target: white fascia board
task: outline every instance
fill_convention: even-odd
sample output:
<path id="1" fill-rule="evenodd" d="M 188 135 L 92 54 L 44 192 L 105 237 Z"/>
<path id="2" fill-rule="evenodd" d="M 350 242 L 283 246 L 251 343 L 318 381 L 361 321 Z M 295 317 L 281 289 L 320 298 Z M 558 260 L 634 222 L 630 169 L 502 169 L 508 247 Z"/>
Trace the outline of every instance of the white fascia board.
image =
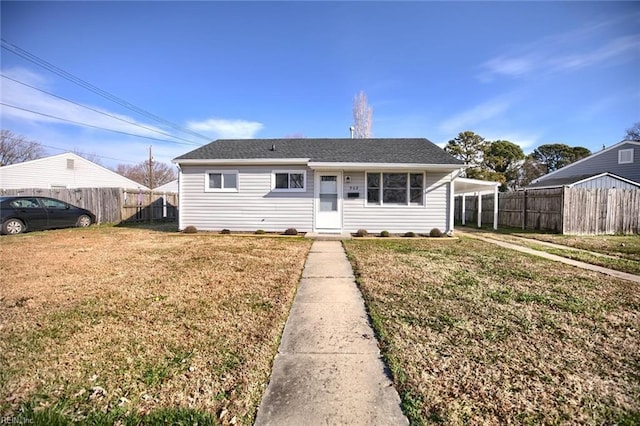
<path id="1" fill-rule="evenodd" d="M 402 163 L 368 163 L 338 162 L 309 162 L 308 166 L 314 170 L 344 170 L 355 171 L 378 170 L 433 170 L 452 171 L 467 167 L 463 165 L 443 164 L 424 164 Z"/>
<path id="2" fill-rule="evenodd" d="M 265 158 L 261 159 L 181 159 L 183 160 L 173 159 L 172 162 L 179 165 L 283 165 L 296 164 L 294 165 L 306 164 L 309 162 L 309 158 L 295 159 L 288 159 L 290 158 L 282 159 L 270 159 Z"/>
<path id="3" fill-rule="evenodd" d="M 640 183 L 625 178 L 614 174 L 609 172 L 604 172 L 597 175 L 592 176 L 572 183 L 565 186 L 571 187 L 570 188 L 578 184 L 582 183 L 602 177 L 608 176 L 614 179 L 619 180 L 632 185 L 640 186 Z"/>
<path id="4" fill-rule="evenodd" d="M 538 190 L 547 189 L 552 189 L 565 187 L 569 187 L 569 185 L 563 184 L 555 184 L 557 185 L 543 186 L 539 186 L 528 188 L 524 188 L 521 190 L 528 191 Z"/>
<path id="5" fill-rule="evenodd" d="M 487 181 L 475 179 L 458 177 L 454 180 L 457 182 L 464 183 L 472 185 L 491 186 L 500 186 L 501 184 L 500 182 L 494 181 Z"/>

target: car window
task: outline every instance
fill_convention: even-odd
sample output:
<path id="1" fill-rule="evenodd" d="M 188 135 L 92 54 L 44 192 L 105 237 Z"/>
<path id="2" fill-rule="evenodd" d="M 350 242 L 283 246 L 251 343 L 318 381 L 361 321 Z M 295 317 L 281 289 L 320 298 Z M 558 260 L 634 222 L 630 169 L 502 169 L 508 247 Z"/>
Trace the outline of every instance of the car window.
<path id="1" fill-rule="evenodd" d="M 12 207 L 17 208 L 38 208 L 40 207 L 36 198 L 26 198 L 24 199 L 18 199 L 14 200 L 9 203 Z"/>
<path id="2" fill-rule="evenodd" d="M 61 201 L 52 199 L 42 199 L 43 203 L 44 204 L 46 208 L 55 209 L 65 209 L 67 208 L 67 204 Z"/>

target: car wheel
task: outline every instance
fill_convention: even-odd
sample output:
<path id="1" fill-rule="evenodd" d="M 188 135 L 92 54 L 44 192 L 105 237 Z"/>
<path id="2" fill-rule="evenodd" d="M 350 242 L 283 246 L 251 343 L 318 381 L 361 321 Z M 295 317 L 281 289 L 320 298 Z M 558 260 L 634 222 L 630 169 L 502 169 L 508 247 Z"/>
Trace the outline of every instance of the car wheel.
<path id="1" fill-rule="evenodd" d="M 91 219 L 89 216 L 85 215 L 81 215 L 78 219 L 77 222 L 77 226 L 80 227 L 87 227 L 91 225 Z"/>
<path id="2" fill-rule="evenodd" d="M 18 219 L 13 218 L 5 221 L 2 226 L 2 233 L 12 235 L 19 234 L 25 231 L 25 226 L 23 222 Z"/>

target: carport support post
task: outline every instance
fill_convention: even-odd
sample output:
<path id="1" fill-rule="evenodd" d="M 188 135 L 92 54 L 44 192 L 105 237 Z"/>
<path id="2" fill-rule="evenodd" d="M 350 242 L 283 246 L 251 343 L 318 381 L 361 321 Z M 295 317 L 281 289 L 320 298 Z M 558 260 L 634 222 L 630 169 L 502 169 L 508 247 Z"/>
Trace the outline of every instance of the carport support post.
<path id="1" fill-rule="evenodd" d="M 493 229 L 497 231 L 498 225 L 498 203 L 499 199 L 498 194 L 498 186 L 494 186 L 494 208 Z"/>
<path id="2" fill-rule="evenodd" d="M 450 203 L 449 210 L 449 224 L 448 228 L 449 228 L 447 232 L 452 233 L 454 232 L 454 225 L 455 217 L 454 213 L 455 207 L 455 187 L 454 174 L 452 173 L 450 182 L 449 205 Z"/>
<path id="3" fill-rule="evenodd" d="M 477 227 L 481 229 L 482 219 L 482 196 L 480 192 L 477 192 L 477 210 L 478 214 L 477 219 Z"/>
<path id="4" fill-rule="evenodd" d="M 465 199 L 465 195 L 463 192 L 461 200 L 461 221 L 462 225 L 465 225 L 466 223 L 466 216 Z"/>

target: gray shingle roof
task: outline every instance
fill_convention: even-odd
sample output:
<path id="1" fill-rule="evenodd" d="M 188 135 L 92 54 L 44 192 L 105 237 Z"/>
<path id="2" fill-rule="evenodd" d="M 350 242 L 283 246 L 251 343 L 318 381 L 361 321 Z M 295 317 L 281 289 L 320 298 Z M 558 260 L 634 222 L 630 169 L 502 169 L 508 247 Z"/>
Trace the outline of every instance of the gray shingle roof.
<path id="1" fill-rule="evenodd" d="M 544 187 L 559 187 L 572 184 L 595 176 L 602 175 L 603 172 L 597 172 L 595 173 L 585 174 L 563 177 L 545 179 L 533 184 L 528 185 L 526 188 L 528 189 L 532 189 Z M 625 179 L 617 175 L 609 172 L 608 172 L 604 172 L 614 179 Z"/>
<path id="2" fill-rule="evenodd" d="M 425 138 L 385 139 L 380 138 L 370 139 L 261 139 L 217 140 L 174 159 L 178 163 L 182 160 L 231 159 L 288 159 L 307 158 L 312 162 L 386 163 L 429 164 L 464 164 L 459 160 L 455 158 Z"/>

